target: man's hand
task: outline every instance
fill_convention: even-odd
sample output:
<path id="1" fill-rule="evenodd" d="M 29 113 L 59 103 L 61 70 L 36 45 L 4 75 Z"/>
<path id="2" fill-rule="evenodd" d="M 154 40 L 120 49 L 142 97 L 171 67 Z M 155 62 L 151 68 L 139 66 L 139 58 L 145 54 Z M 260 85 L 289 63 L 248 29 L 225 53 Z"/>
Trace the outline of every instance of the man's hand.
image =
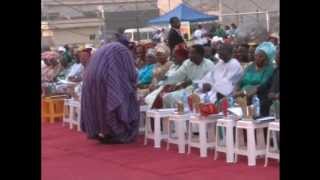
<path id="1" fill-rule="evenodd" d="M 183 89 L 190 85 L 192 85 L 192 81 L 190 80 L 188 80 L 181 83 L 181 84 L 177 86 L 179 90 L 180 89 Z"/>
<path id="2" fill-rule="evenodd" d="M 205 93 L 209 92 L 211 89 L 212 88 L 210 84 L 206 83 L 204 83 L 202 87 L 202 92 Z"/>
<path id="3" fill-rule="evenodd" d="M 82 78 L 79 76 L 70 76 L 68 79 L 68 81 L 74 82 L 78 82 L 82 81 Z"/>

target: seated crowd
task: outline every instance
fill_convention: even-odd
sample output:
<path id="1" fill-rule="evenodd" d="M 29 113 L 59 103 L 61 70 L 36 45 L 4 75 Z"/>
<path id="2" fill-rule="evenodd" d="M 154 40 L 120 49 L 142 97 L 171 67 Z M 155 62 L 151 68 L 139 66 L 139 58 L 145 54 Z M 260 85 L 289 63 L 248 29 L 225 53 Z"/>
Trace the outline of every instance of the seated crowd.
<path id="1" fill-rule="evenodd" d="M 268 116 L 274 102 L 279 103 L 280 93 L 279 83 L 280 65 L 280 46 L 276 38 L 272 37 L 258 44 L 254 43 L 246 43 L 238 44 L 233 34 L 229 32 L 230 36 L 220 37 L 222 31 L 220 27 L 216 30 L 216 35 L 209 39 L 207 39 L 205 44 L 197 43 L 188 46 L 180 36 L 179 29 L 180 23 L 178 19 L 172 18 L 170 21 L 172 27 L 166 40 L 147 44 L 133 44 L 127 41 L 122 34 L 118 34 L 118 41 L 124 45 L 129 49 L 131 54 L 126 56 L 125 60 L 130 59 L 135 59 L 134 63 L 137 76 L 136 85 L 137 91 L 137 95 L 140 105 L 146 105 L 150 108 L 156 109 L 165 108 L 176 108 L 179 101 L 183 101 L 192 94 L 198 94 L 201 102 L 211 103 L 215 104 L 225 97 L 242 97 L 247 96 L 249 106 L 253 97 L 258 97 L 260 100 L 261 116 Z M 55 51 L 48 50 L 43 52 L 41 57 L 42 87 L 42 92 L 44 96 L 55 94 L 67 94 L 79 100 L 81 96 L 81 87 L 85 72 L 89 72 L 90 66 L 86 68 L 89 63 L 89 61 L 94 64 L 105 55 L 108 58 L 115 56 L 124 56 L 124 54 L 118 54 L 107 48 L 123 48 L 118 45 L 113 45 L 109 47 L 103 45 L 101 49 L 105 48 L 112 55 L 98 54 L 94 57 L 95 48 L 71 49 L 67 47 L 62 47 Z M 93 65 L 87 79 L 93 77 Z M 132 71 L 128 71 L 130 78 L 135 79 L 132 75 Z M 94 132 L 90 135 L 94 137 L 98 134 Z M 197 33 L 195 37 L 200 37 Z"/>

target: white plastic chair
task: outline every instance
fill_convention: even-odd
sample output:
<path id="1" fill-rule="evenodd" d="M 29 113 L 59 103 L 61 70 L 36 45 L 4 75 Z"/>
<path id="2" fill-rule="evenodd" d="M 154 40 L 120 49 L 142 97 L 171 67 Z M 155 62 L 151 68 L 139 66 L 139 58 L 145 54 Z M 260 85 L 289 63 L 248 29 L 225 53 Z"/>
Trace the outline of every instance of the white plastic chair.
<path id="1" fill-rule="evenodd" d="M 62 125 L 64 128 L 65 124 L 70 123 L 70 102 L 69 104 L 70 100 L 71 99 L 64 99 L 64 107 L 63 118 Z"/>
<path id="2" fill-rule="evenodd" d="M 215 146 L 215 140 L 214 135 L 215 137 L 215 131 L 216 119 L 211 119 L 199 116 L 200 115 L 192 115 L 189 122 L 188 133 L 188 154 L 192 153 L 191 152 L 191 147 L 199 148 L 200 150 L 200 157 L 207 157 L 207 152 L 208 148 L 214 148 Z M 199 135 L 198 139 L 193 138 L 192 129 L 192 127 L 195 125 L 199 126 Z"/>
<path id="3" fill-rule="evenodd" d="M 70 100 L 69 102 L 70 110 L 70 119 L 69 128 L 72 129 L 73 129 L 74 124 L 76 126 L 78 131 L 81 131 L 81 125 L 80 121 L 81 111 L 81 105 L 79 101 L 74 100 Z"/>
<path id="4" fill-rule="evenodd" d="M 278 122 L 273 122 L 269 123 L 267 138 L 267 146 L 266 151 L 265 164 L 264 166 L 266 167 L 268 163 L 268 158 L 272 158 L 275 159 L 280 160 L 280 151 L 277 145 L 277 138 L 275 133 L 280 133 L 280 123 Z M 271 149 L 270 143 L 271 133 L 273 134 L 273 144 L 274 148 Z"/>
<path id="5" fill-rule="evenodd" d="M 167 127 L 168 131 L 168 138 L 167 145 L 167 149 L 168 151 L 170 147 L 170 143 L 173 144 L 177 144 L 178 146 L 178 152 L 182 154 L 186 153 L 185 152 L 185 147 L 188 143 L 186 142 L 188 142 L 186 138 L 187 128 L 186 129 L 187 124 L 190 119 L 191 114 L 186 114 L 178 115 L 180 114 L 176 114 L 169 116 Z M 172 133 L 173 129 L 176 133 L 177 138 L 173 137 L 172 138 Z M 174 123 L 174 126 L 171 126 L 171 123 Z"/>
<path id="6" fill-rule="evenodd" d="M 234 148 L 234 129 L 236 122 L 234 119 L 229 118 L 225 118 L 223 119 L 219 119 L 217 120 L 216 129 L 216 141 L 215 154 L 214 158 L 216 161 L 218 157 L 218 153 L 221 152 L 226 153 L 226 162 L 229 163 L 233 163 L 235 154 L 234 153 L 235 149 Z M 223 128 L 226 130 L 222 132 L 223 138 L 224 139 L 226 139 L 225 144 L 222 144 L 219 135 L 219 128 Z"/>
<path id="7" fill-rule="evenodd" d="M 150 139 L 154 140 L 154 148 L 160 148 L 161 146 L 161 140 L 166 139 L 167 139 L 167 134 L 165 131 L 161 132 L 161 121 L 165 121 L 163 120 L 168 119 L 169 116 L 174 113 L 176 109 L 163 109 L 157 110 L 153 109 L 155 110 L 148 110 L 146 114 L 145 131 L 144 145 L 147 145 L 147 140 Z M 154 132 L 152 132 L 151 125 L 151 118 L 153 118 L 154 122 Z M 165 125 L 164 128 L 166 127 Z"/>
<path id="8" fill-rule="evenodd" d="M 264 156 L 266 153 L 266 146 L 264 134 L 263 129 L 268 127 L 268 123 L 264 123 L 258 124 L 254 123 L 254 120 L 240 120 L 242 121 L 237 121 L 236 126 L 236 133 L 235 158 L 235 162 L 237 162 L 238 156 L 239 155 L 243 155 L 248 157 L 248 166 L 255 166 L 256 164 L 256 160 L 257 156 Z M 244 136 L 248 137 L 247 138 L 247 146 L 244 146 Z M 245 129 L 247 133 L 243 135 L 243 129 Z M 255 135 L 255 130 L 257 130 L 257 132 Z M 255 138 L 256 139 L 257 139 L 257 144 L 256 142 Z M 256 136 L 257 133 L 257 137 Z"/>

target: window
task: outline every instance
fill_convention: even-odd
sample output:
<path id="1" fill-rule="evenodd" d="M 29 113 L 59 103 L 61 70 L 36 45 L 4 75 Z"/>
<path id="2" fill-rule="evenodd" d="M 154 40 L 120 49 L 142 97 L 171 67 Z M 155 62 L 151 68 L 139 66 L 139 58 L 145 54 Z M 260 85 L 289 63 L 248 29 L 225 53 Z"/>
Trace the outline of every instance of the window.
<path id="1" fill-rule="evenodd" d="M 88 12 L 83 12 L 83 15 L 88 18 L 97 18 L 98 16 L 98 12 L 96 11 L 86 11 Z"/>
<path id="2" fill-rule="evenodd" d="M 60 13 L 58 12 L 52 12 L 48 13 L 48 19 L 51 20 L 55 20 L 60 18 Z"/>

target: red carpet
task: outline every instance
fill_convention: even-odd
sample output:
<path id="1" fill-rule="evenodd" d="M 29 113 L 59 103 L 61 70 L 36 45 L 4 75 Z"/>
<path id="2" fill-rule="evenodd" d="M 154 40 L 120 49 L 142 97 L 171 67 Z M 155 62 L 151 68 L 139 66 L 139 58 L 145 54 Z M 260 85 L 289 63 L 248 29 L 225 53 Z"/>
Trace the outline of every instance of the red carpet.
<path id="1" fill-rule="evenodd" d="M 213 160 L 213 153 L 210 152 L 208 158 L 200 158 L 198 149 L 193 149 L 190 155 L 178 154 L 176 146 L 171 144 L 171 150 L 167 152 L 163 143 L 161 149 L 153 149 L 153 142 L 149 141 L 148 146 L 143 146 L 143 141 L 141 137 L 137 143 L 126 145 L 102 145 L 92 140 L 88 140 L 84 134 L 76 131 L 72 131 L 58 123 L 59 124 L 42 124 L 42 180 L 279 180 L 279 164 L 275 160 L 270 160 L 268 168 L 263 167 L 264 159 L 258 160 L 256 167 L 248 167 L 246 158 L 240 156 L 238 164 L 226 164 L 224 155 L 220 155 L 217 161 Z"/>

